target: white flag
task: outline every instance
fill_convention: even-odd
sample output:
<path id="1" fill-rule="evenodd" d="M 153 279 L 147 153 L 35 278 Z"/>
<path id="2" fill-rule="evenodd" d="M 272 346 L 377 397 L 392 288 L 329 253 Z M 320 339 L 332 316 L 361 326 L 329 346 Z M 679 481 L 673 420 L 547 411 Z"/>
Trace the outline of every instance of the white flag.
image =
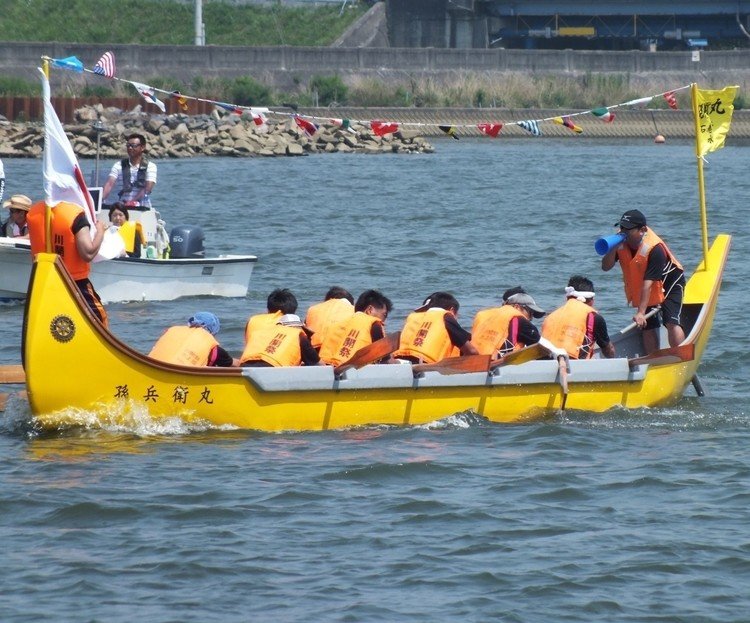
<path id="1" fill-rule="evenodd" d="M 140 94 L 146 101 L 155 105 L 164 113 L 166 110 L 165 103 L 156 97 L 154 88 L 148 85 L 133 81 L 129 81 L 138 91 Z"/>
<path id="2" fill-rule="evenodd" d="M 86 185 L 74 151 L 64 131 L 51 102 L 49 81 L 43 70 L 39 68 L 42 78 L 45 132 L 43 170 L 45 198 L 48 206 L 52 207 L 63 201 L 68 202 L 81 206 L 84 210 L 93 232 L 95 228 L 95 218 L 93 201 Z"/>

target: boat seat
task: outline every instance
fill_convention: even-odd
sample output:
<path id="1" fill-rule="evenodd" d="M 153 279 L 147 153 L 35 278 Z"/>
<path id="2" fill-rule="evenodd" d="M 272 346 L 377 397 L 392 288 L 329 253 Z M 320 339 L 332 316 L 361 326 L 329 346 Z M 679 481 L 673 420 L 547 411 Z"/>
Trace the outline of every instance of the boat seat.
<path id="1" fill-rule="evenodd" d="M 382 365 L 368 365 L 358 369 L 349 369 L 343 375 L 339 385 L 339 389 L 397 388 L 414 386 L 412 366 L 404 364 L 384 364 Z"/>
<path id="2" fill-rule="evenodd" d="M 295 390 L 299 391 L 332 390 L 335 380 L 332 366 L 301 366 L 299 367 L 262 367 L 256 368 L 250 367 L 242 368 L 242 375 L 247 378 L 259 389 L 263 391 L 284 391 Z"/>

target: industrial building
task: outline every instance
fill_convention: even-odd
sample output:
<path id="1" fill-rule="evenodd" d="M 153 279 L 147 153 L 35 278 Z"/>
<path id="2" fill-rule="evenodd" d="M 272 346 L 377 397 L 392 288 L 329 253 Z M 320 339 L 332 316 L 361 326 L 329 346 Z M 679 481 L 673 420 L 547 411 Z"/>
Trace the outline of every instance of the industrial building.
<path id="1" fill-rule="evenodd" d="M 387 0 L 388 25 L 390 45 L 394 47 L 562 49 L 629 50 L 633 49 L 650 50 L 725 49 L 750 47 L 750 0 L 595 0 Z"/>

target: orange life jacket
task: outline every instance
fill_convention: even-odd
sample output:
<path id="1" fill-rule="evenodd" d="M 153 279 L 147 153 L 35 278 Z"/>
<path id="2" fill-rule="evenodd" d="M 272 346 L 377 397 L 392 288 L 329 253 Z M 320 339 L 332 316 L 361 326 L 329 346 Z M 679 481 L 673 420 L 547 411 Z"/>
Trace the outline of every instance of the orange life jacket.
<path id="1" fill-rule="evenodd" d="M 476 316 L 472 331 L 472 342 L 480 354 L 493 355 L 500 353 L 504 354 L 513 350 L 517 350 L 525 345 L 518 342 L 518 321 L 513 322 L 514 319 L 525 316 L 520 310 L 511 305 L 504 305 L 500 307 L 482 310 Z M 506 342 L 512 343 L 512 349 L 506 347 Z"/>
<path id="2" fill-rule="evenodd" d="M 251 333 L 255 332 L 262 328 L 275 325 L 281 317 L 283 315 L 281 311 L 271 312 L 273 313 L 258 314 L 254 315 L 249 318 L 245 329 L 245 344 L 248 343 Z"/>
<path id="3" fill-rule="evenodd" d="M 329 329 L 320 349 L 320 359 L 328 364 L 338 365 L 350 359 L 359 349 L 372 343 L 371 335 L 372 327 L 375 323 L 383 324 L 377 317 L 369 315 L 364 312 L 356 312 L 349 320 Z"/>
<path id="4" fill-rule="evenodd" d="M 210 332 L 201 327 L 175 326 L 166 330 L 156 343 L 148 355 L 153 358 L 164 362 L 189 366 L 207 366 L 212 349 L 219 344 Z"/>
<path id="5" fill-rule="evenodd" d="M 305 320 L 305 324 L 313 333 L 311 340 L 313 347 L 319 349 L 325 340 L 326 336 L 331 329 L 340 325 L 350 319 L 354 314 L 354 306 L 345 298 L 330 299 L 314 305 L 309 308 Z"/>
<path id="6" fill-rule="evenodd" d="M 445 324 L 444 318 L 448 311 L 440 308 L 433 308 L 423 312 L 413 312 L 407 317 L 405 325 L 401 333 L 399 348 L 394 354 L 395 357 L 406 356 L 417 358 L 427 363 L 433 363 L 452 355 L 455 351 Z"/>
<path id="7" fill-rule="evenodd" d="M 624 285 L 627 300 L 632 306 L 637 308 L 640 304 L 644 279 L 651 251 L 659 244 L 663 245 L 670 261 L 679 268 L 683 268 L 660 237 L 648 228 L 638 249 L 634 251 L 625 244 L 621 245 L 617 252 L 618 259 L 623 271 Z M 662 280 L 653 282 L 648 301 L 648 307 L 662 303 L 665 299 Z"/>
<path id="8" fill-rule="evenodd" d="M 70 274 L 74 280 L 86 279 L 90 272 L 90 266 L 79 254 L 72 229 L 73 222 L 77 216 L 83 212 L 83 208 L 75 204 L 67 202 L 61 202 L 51 209 L 52 251 L 60 256 Z M 47 235 L 45 224 L 45 218 L 46 206 L 45 201 L 40 201 L 32 206 L 27 217 L 29 228 L 31 251 L 33 256 L 46 251 Z"/>
<path id="9" fill-rule="evenodd" d="M 302 361 L 300 342 L 300 335 L 305 333 L 300 327 L 293 327 L 277 324 L 265 326 L 251 333 L 249 340 L 240 358 L 240 363 L 261 360 L 275 367 L 299 366 Z"/>
<path id="10" fill-rule="evenodd" d="M 545 319 L 542 326 L 541 335 L 559 348 L 564 348 L 571 358 L 578 359 L 581 353 L 581 347 L 585 345 L 589 346 L 583 358 L 587 359 L 593 357 L 594 329 L 594 320 L 596 311 L 593 307 L 574 298 L 569 298 L 564 305 L 549 314 Z"/>
<path id="11" fill-rule="evenodd" d="M 126 252 L 133 253 L 135 248 L 136 231 L 140 233 L 140 237 L 141 245 L 144 239 L 141 223 L 133 221 L 126 221 L 118 228 L 118 233 L 121 237 L 123 239 Z"/>

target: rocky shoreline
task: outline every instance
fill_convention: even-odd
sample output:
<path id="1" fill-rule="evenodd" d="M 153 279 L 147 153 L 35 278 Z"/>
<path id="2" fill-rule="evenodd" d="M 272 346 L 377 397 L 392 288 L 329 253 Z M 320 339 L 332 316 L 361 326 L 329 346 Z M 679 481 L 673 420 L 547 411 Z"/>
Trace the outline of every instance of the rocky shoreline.
<path id="1" fill-rule="evenodd" d="M 240 157 L 300 156 L 315 153 L 432 153 L 434 148 L 427 138 L 447 136 L 438 126 L 456 123 L 456 137 L 482 136 L 475 124 L 491 122 L 505 122 L 500 138 L 526 138 L 538 141 L 514 122 L 525 119 L 547 119 L 571 113 L 559 110 L 378 108 L 362 109 L 300 109 L 300 114 L 326 119 L 330 116 L 352 119 L 350 127 L 345 129 L 332 123 L 322 123 L 311 137 L 290 117 L 268 116 L 264 124 L 257 126 L 249 112 L 239 115 L 216 109 L 211 114 L 193 115 L 178 114 L 162 115 L 142 111 L 140 106 L 126 112 L 99 104 L 76 109 L 74 123 L 64 125 L 78 158 L 96 158 L 98 138 L 100 159 L 123 158 L 123 142 L 128 134 L 138 132 L 147 137 L 149 156 L 156 159 L 204 156 Z M 692 139 L 695 131 L 691 110 L 617 110 L 615 123 L 604 123 L 590 115 L 574 117 L 584 132 L 579 135 L 560 125 L 548 122 L 539 124 L 545 138 L 591 138 L 604 139 L 631 138 L 652 140 L 657 133 L 669 139 Z M 42 122 L 14 123 L 0 117 L 0 157 L 41 157 L 44 140 Z M 729 140 L 750 139 L 750 111 L 735 110 Z M 380 136 L 373 132 L 367 119 L 385 119 L 405 124 L 394 133 Z"/>
<path id="2" fill-rule="evenodd" d="M 249 157 L 300 156 L 312 153 L 430 153 L 434 151 L 432 145 L 416 131 L 404 130 L 378 137 L 368 126 L 357 125 L 344 129 L 333 124 L 320 126 L 313 136 L 308 136 L 291 117 L 283 119 L 268 118 L 262 125 L 257 125 L 250 114 L 224 114 L 217 110 L 209 115 L 156 115 L 143 112 L 140 107 L 128 112 L 98 105 L 75 110 L 76 123 L 66 125 L 65 130 L 79 159 L 96 158 L 99 140 L 99 158 L 110 159 L 122 157 L 125 138 L 132 133 L 142 133 L 147 139 L 149 156 L 156 159 L 204 156 Z M 0 124 L 0 157 L 41 157 L 44 143 L 43 125 L 39 123 L 13 123 L 3 120 Z"/>

